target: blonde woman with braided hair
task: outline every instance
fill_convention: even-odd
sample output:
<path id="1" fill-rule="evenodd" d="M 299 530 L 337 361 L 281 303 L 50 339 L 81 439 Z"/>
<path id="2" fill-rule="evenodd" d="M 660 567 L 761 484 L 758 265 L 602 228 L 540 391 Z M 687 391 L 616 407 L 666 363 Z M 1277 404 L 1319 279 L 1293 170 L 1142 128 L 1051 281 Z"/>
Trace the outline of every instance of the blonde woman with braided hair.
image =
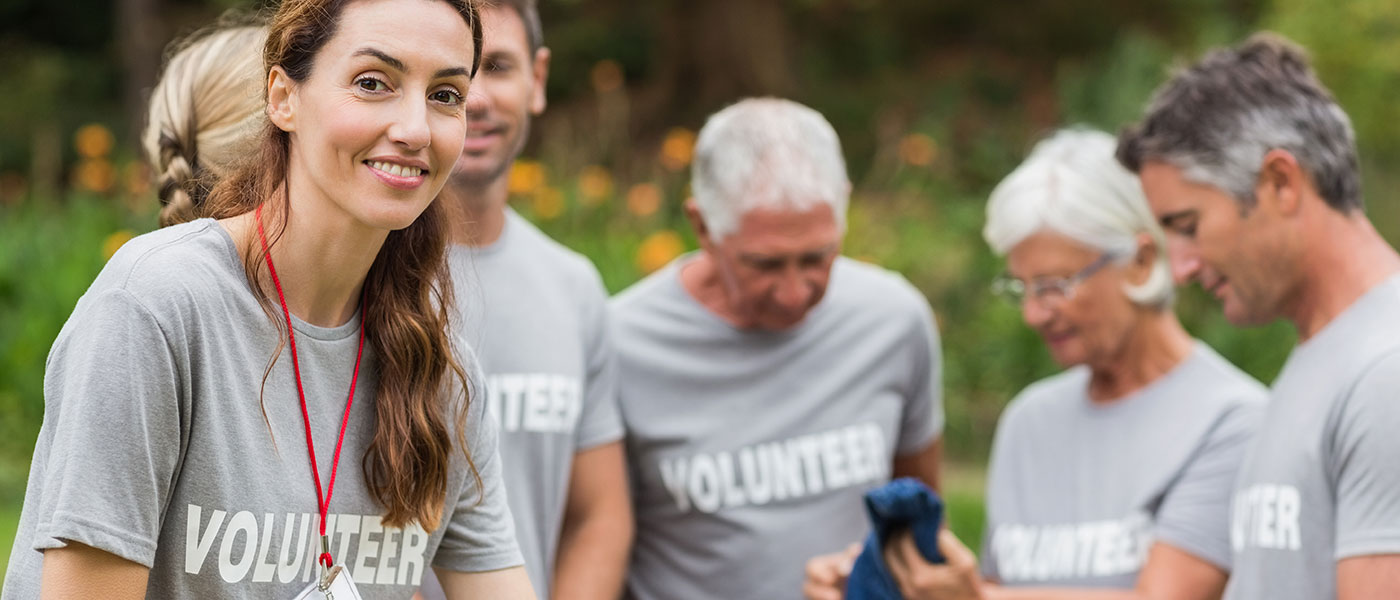
<path id="1" fill-rule="evenodd" d="M 142 137 L 142 147 L 156 174 L 156 183 L 161 204 L 160 225 L 167 226 L 192 220 L 215 183 L 233 172 L 239 161 L 256 151 L 257 136 L 266 120 L 261 92 L 264 76 L 261 54 L 266 38 L 266 28 L 260 24 L 236 23 L 219 24 L 174 42 L 167 49 L 165 66 L 157 86 L 152 90 L 146 128 Z"/>

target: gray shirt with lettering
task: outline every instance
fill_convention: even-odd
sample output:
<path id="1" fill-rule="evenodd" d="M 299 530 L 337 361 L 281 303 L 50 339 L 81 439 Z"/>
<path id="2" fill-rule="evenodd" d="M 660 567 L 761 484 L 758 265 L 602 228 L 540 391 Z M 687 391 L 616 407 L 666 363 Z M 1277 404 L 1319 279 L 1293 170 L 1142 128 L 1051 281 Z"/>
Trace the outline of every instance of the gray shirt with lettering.
<path id="1" fill-rule="evenodd" d="M 987 520 L 981 554 L 983 576 L 1009 586 L 1133 588 L 1153 542 L 1165 543 L 1228 571 L 1231 559 L 1226 531 L 1230 493 L 1243 453 L 1261 418 L 1267 390 L 1199 341 L 1189 358 L 1139 391 L 1109 403 L 1097 404 L 1088 397 L 1090 369 L 1080 366 L 1033 384 L 1015 398 L 1000 418 L 989 468 Z"/>
<path id="2" fill-rule="evenodd" d="M 499 425 L 503 475 L 521 549 L 535 590 L 542 599 L 549 595 L 575 453 L 622 439 L 623 430 L 616 403 L 616 375 L 606 328 L 606 293 L 596 269 L 586 258 L 557 243 L 509 208 L 500 238 L 486 247 L 455 246 L 450 251 L 459 315 L 468 343 L 477 350 L 487 378 L 488 415 Z M 440 588 L 424 587 L 427 598 L 442 598 Z"/>
<path id="3" fill-rule="evenodd" d="M 1271 401 L 1259 434 L 1246 454 L 1234 495 L 1230 534 L 1234 552 L 1235 570 L 1225 598 L 1278 600 L 1331 598 L 1337 595 L 1336 562 L 1352 557 L 1400 553 L 1400 274 L 1373 288 L 1310 339 L 1294 349 L 1272 388 Z"/>
<path id="4" fill-rule="evenodd" d="M 284 336 L 251 293 L 240 257 L 228 233 L 215 221 L 204 219 L 139 236 L 118 251 L 78 303 L 51 350 L 45 375 L 45 411 L 3 591 L 4 599 L 37 598 L 44 551 L 78 541 L 150 568 L 147 598 L 291 598 L 318 575 L 317 501 L 289 348 L 266 370 Z M 447 481 L 447 500 L 441 526 L 430 532 L 416 524 L 391 528 L 382 522 L 383 509 L 370 496 L 361 463 L 371 439 L 376 406 L 377 362 L 373 350 L 366 346 L 329 509 L 327 531 L 334 560 L 345 565 L 365 598 L 409 598 L 431 565 L 459 571 L 494 570 L 521 564 L 501 481 L 494 424 L 482 417 L 486 402 L 472 395 L 465 434 L 482 486 L 469 475 L 460 453 Z M 337 328 L 316 327 L 294 318 L 298 354 L 323 488 L 327 486 L 357 349 L 359 317 Z M 466 356 L 463 365 L 475 372 L 474 360 Z"/>
<path id="5" fill-rule="evenodd" d="M 859 539 L 867 529 L 862 493 L 889 480 L 893 457 L 919 452 L 938 439 L 942 426 L 939 343 L 931 312 L 921 294 L 897 274 L 844 258 L 836 260 L 825 297 L 798 326 L 782 331 L 738 330 L 701 305 L 681 286 L 680 267 L 691 258 L 685 256 L 616 297 L 611 305 L 620 376 L 620 397 L 637 517 L 637 536 L 628 583 L 630 596 L 643 600 L 680 598 L 771 599 L 799 598 L 807 558 L 839 550 Z"/>

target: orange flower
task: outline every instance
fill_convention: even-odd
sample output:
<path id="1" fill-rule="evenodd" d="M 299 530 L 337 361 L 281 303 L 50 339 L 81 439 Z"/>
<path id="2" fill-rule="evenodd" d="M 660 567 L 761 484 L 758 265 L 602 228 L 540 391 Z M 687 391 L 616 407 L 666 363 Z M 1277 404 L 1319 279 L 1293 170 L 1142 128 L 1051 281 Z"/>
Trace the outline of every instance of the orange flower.
<path id="1" fill-rule="evenodd" d="M 643 183 L 632 186 L 627 195 L 627 206 L 629 211 L 635 215 L 641 217 L 651 216 L 659 210 L 662 199 L 662 193 L 659 187 L 651 183 Z"/>
<path id="2" fill-rule="evenodd" d="M 938 148 L 936 142 L 928 135 L 920 133 L 914 133 L 905 136 L 899 141 L 898 152 L 901 160 L 907 164 L 919 167 L 929 167 L 938 156 Z"/>
<path id="3" fill-rule="evenodd" d="M 615 61 L 608 59 L 604 59 L 595 64 L 590 73 L 592 86 L 596 92 L 601 93 L 613 92 L 621 88 L 624 81 L 624 76 L 621 66 Z"/>
<path id="4" fill-rule="evenodd" d="M 693 157 L 693 153 L 696 137 L 694 133 L 684 128 L 673 128 L 667 133 L 662 144 L 660 155 L 660 161 L 663 167 L 673 172 L 682 170 L 689 165 Z"/>
<path id="5" fill-rule="evenodd" d="M 614 193 L 614 183 L 611 173 L 603 167 L 591 165 L 584 168 L 580 173 L 578 181 L 578 187 L 580 195 L 580 200 L 583 205 L 591 207 L 599 205 Z"/>
<path id="6" fill-rule="evenodd" d="M 664 266 L 685 251 L 684 243 L 679 234 L 671 230 L 663 230 L 651 234 L 644 239 L 637 252 L 636 263 L 639 269 L 644 273 L 651 273 Z"/>
<path id="7" fill-rule="evenodd" d="M 102 250 L 104 259 L 110 259 L 123 245 L 134 237 L 133 231 L 123 229 L 112 233 L 105 238 L 102 244 Z"/>
<path id="8" fill-rule="evenodd" d="M 114 145 L 114 138 L 111 132 L 104 126 L 100 124 L 88 124 L 78 129 L 74 138 L 75 147 L 80 156 L 87 159 L 97 159 L 107 156 L 111 151 Z"/>
<path id="9" fill-rule="evenodd" d="M 533 213 L 538 219 L 551 220 L 561 215 L 565 206 L 563 194 L 559 188 L 547 187 L 540 190 L 533 195 L 531 204 Z"/>
<path id="10" fill-rule="evenodd" d="M 543 165 L 536 161 L 522 159 L 514 162 L 508 175 L 508 191 L 513 194 L 530 194 L 539 190 L 546 184 L 546 175 Z"/>
<path id="11" fill-rule="evenodd" d="M 92 192 L 105 193 L 112 189 L 116 182 L 116 171 L 112 164 L 103 158 L 85 159 L 76 168 L 73 175 L 76 184 L 81 188 Z"/>

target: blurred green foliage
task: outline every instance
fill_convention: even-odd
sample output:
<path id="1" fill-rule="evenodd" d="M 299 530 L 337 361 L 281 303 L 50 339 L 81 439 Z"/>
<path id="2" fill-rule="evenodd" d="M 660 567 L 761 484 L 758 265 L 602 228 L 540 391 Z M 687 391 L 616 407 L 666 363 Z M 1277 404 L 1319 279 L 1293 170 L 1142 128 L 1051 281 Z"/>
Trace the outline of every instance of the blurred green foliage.
<path id="1" fill-rule="evenodd" d="M 0 300 L 0 416 L 0 502 L 16 499 L 21 495 L 37 430 L 43 414 L 42 383 L 44 366 L 49 348 L 77 301 L 106 261 L 103 246 L 124 239 L 123 231 L 151 229 L 151 214 L 135 214 L 119 203 L 89 195 L 76 194 L 64 202 L 29 202 L 13 207 L 0 208 Z"/>

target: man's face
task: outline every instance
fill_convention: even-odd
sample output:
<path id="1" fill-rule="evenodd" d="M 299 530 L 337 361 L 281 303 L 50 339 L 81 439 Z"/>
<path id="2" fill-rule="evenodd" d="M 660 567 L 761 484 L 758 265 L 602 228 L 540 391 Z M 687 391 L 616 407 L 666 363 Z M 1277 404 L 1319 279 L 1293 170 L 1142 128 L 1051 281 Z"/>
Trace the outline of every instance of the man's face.
<path id="1" fill-rule="evenodd" d="M 1150 161 L 1144 164 L 1140 173 L 1142 186 L 1153 211 L 1167 235 L 1172 272 L 1177 285 L 1194 280 L 1221 301 L 1225 317 L 1234 325 L 1254 325 L 1266 323 L 1279 317 L 1290 290 L 1289 259 L 1285 251 L 1287 230 L 1266 210 L 1252 209 L 1245 212 L 1233 197 L 1215 187 L 1186 180 L 1179 168 L 1164 162 Z"/>
<path id="2" fill-rule="evenodd" d="M 798 324 L 821 299 L 825 292 L 833 263 L 840 252 L 842 235 L 832 208 L 823 204 L 807 211 L 784 209 L 755 209 L 742 216 L 736 230 L 722 240 L 702 239 L 702 245 L 714 261 L 732 310 L 744 329 L 783 330 Z"/>
<path id="3" fill-rule="evenodd" d="M 531 53 L 525 26 L 519 14 L 512 7 L 483 7 L 481 14 L 484 37 L 483 58 L 478 76 L 473 80 L 467 101 L 467 130 L 464 148 L 456 164 L 455 180 L 485 186 L 503 175 L 522 149 L 528 133 L 530 117 L 539 115 L 545 108 L 544 84 L 547 74 L 549 59 L 548 48 Z"/>

